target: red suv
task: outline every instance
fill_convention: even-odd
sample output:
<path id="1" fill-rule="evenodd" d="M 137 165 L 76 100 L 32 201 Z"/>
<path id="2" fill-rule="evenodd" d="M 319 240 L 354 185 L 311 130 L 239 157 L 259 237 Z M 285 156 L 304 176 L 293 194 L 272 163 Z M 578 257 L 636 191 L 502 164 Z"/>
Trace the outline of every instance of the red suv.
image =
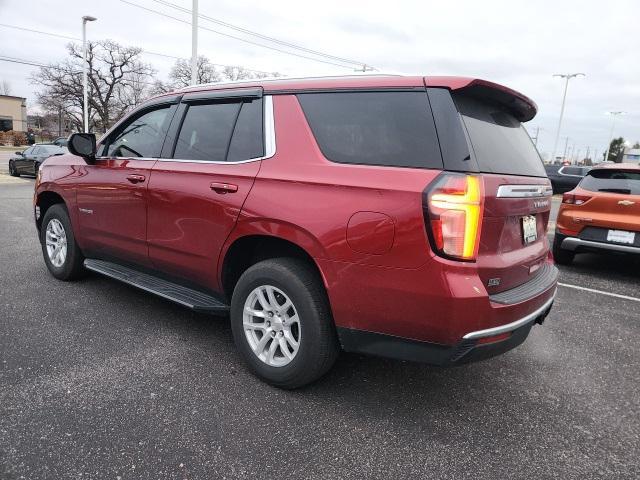
<path id="1" fill-rule="evenodd" d="M 97 143 L 93 134 L 73 134 L 69 142 L 70 155 L 49 158 L 40 170 L 35 193 L 35 217 L 47 266 L 56 279 L 71 280 L 90 269 L 199 311 L 230 315 L 236 345 L 251 369 L 270 384 L 292 389 L 317 379 L 332 366 L 340 349 L 449 366 L 489 357 L 513 348 L 525 340 L 533 324 L 542 323 L 554 300 L 557 276 L 546 234 L 552 188 L 537 152 L 521 123 L 533 119 L 537 105 L 519 92 L 483 80 L 447 77 L 360 76 L 336 78 L 294 79 L 191 87 L 152 99 L 119 122 Z"/>

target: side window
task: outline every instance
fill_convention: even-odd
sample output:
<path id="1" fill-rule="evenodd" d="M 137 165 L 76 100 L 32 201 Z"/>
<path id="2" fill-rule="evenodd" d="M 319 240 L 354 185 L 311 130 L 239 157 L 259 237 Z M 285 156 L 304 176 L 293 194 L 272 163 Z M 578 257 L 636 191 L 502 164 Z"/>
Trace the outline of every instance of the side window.
<path id="1" fill-rule="evenodd" d="M 254 100 L 254 101 L 243 103 L 239 114 L 231 141 L 227 157 L 227 161 L 234 162 L 256 158 L 264 156 L 262 100 Z"/>
<path id="2" fill-rule="evenodd" d="M 170 118 L 169 114 L 170 106 L 165 106 L 143 113 L 124 123 L 112 136 L 109 140 L 106 150 L 106 156 L 117 157 L 136 157 L 153 158 L 159 156 L 169 123 Z"/>
<path id="3" fill-rule="evenodd" d="M 317 142 L 324 156 L 329 160 L 340 163 L 421 168 L 442 168 L 443 164 L 433 118 L 426 91 L 405 91 L 407 92 L 310 93 L 298 94 L 298 99 Z"/>
<path id="4" fill-rule="evenodd" d="M 189 105 L 180 130 L 174 152 L 173 157 L 177 159 L 215 161 L 225 162 L 233 130 L 240 111 L 241 103 L 210 103 L 208 104 L 195 104 Z"/>
<path id="5" fill-rule="evenodd" d="M 34 147 L 30 147 L 22 152 L 25 157 L 32 154 Z"/>
<path id="6" fill-rule="evenodd" d="M 562 173 L 566 175 L 576 175 L 580 176 L 582 173 L 582 169 L 579 167 L 567 167 L 569 166 L 562 168 Z"/>

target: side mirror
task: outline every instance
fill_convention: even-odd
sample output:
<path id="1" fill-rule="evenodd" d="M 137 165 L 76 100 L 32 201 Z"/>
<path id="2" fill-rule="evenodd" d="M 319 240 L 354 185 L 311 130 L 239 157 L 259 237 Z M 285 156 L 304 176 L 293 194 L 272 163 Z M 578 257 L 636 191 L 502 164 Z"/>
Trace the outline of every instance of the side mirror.
<path id="1" fill-rule="evenodd" d="M 23 153 L 20 151 L 16 151 L 15 154 L 19 156 L 23 156 Z"/>
<path id="2" fill-rule="evenodd" d="M 96 149 L 96 139 L 95 134 L 89 133 L 78 133 L 70 135 L 67 147 L 71 154 L 83 157 L 88 163 L 92 163 L 95 159 Z"/>

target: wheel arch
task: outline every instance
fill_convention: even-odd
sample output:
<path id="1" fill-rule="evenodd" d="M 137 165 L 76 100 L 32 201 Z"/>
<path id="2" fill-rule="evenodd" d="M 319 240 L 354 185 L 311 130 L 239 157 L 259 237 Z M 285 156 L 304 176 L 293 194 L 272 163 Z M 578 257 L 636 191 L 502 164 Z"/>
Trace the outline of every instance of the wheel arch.
<path id="1" fill-rule="evenodd" d="M 39 231 L 42 224 L 42 220 L 50 207 L 56 204 L 63 204 L 68 210 L 68 206 L 63 197 L 58 193 L 54 191 L 50 190 L 46 190 L 38 193 L 36 199 L 35 204 L 39 209 L 39 215 L 36 221 L 36 225 Z"/>
<path id="2" fill-rule="evenodd" d="M 238 236 L 229 242 L 221 257 L 219 281 L 225 295 L 230 299 L 239 278 L 246 269 L 259 262 L 270 258 L 289 257 L 302 259 L 312 266 L 317 273 L 327 291 L 327 280 L 325 275 L 311 253 L 296 242 L 288 238 L 262 233 L 252 233 Z"/>

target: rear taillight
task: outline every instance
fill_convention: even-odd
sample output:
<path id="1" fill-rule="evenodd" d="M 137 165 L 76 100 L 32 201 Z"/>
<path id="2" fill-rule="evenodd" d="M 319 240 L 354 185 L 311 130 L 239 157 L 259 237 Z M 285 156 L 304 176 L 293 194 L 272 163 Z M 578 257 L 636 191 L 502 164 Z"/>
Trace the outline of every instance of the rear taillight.
<path id="1" fill-rule="evenodd" d="M 563 193 L 562 203 L 568 204 L 581 205 L 585 203 L 593 197 L 586 195 L 575 194 L 571 192 Z"/>
<path id="2" fill-rule="evenodd" d="M 481 176 L 459 174 L 443 174 L 423 193 L 423 208 L 428 232 L 434 248 L 439 255 L 456 259 L 469 261 L 475 259 L 478 251 L 483 202 L 483 185 Z"/>

